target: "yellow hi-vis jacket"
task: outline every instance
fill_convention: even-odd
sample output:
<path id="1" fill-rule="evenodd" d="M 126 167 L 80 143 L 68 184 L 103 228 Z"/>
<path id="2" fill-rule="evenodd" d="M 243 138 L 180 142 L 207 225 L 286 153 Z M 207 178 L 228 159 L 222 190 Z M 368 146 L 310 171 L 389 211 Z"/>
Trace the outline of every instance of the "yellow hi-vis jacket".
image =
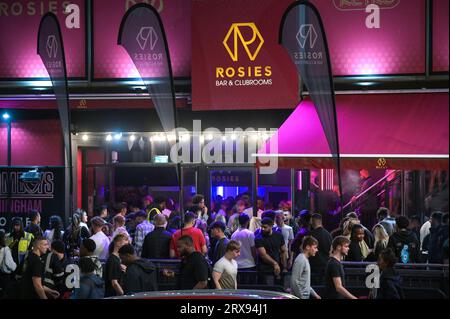
<path id="1" fill-rule="evenodd" d="M 24 231 L 24 236 L 19 240 L 17 248 L 18 250 L 19 263 L 23 262 L 29 250 L 28 250 L 32 241 L 33 241 L 34 237 L 31 233 L 25 232 Z M 8 233 L 5 238 L 6 244 L 11 250 L 17 241 L 14 240 L 11 234 L 12 233 Z"/>

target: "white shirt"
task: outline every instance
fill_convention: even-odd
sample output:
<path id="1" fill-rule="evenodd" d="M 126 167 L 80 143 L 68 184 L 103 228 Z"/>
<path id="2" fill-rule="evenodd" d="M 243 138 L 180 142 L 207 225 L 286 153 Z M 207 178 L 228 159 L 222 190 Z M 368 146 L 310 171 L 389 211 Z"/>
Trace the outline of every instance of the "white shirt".
<path id="1" fill-rule="evenodd" d="M 259 217 L 253 217 L 252 219 L 251 217 L 249 228 L 250 231 L 255 232 L 259 229 L 261 228 L 261 218 Z"/>
<path id="2" fill-rule="evenodd" d="M 290 241 L 294 239 L 293 228 L 290 226 L 284 224 L 284 225 L 281 229 L 285 244 L 285 245 L 288 250 L 289 246 L 288 245 L 289 241 Z"/>
<path id="3" fill-rule="evenodd" d="M 245 213 L 249 216 L 250 220 L 253 216 L 253 207 L 250 207 L 246 209 L 242 212 Z"/>
<path id="4" fill-rule="evenodd" d="M 431 225 L 430 221 L 426 221 L 422 226 L 420 230 L 420 239 L 421 249 L 423 249 L 422 245 L 425 238 L 430 232 Z"/>
<path id="5" fill-rule="evenodd" d="M 51 243 L 53 242 L 54 236 L 54 232 L 55 230 L 53 229 L 51 230 L 46 230 L 44 233 L 44 238 L 45 238 Z M 61 231 L 61 237 L 61 241 L 64 235 L 64 231 Z"/>
<path id="6" fill-rule="evenodd" d="M 89 229 L 89 228 L 87 224 L 83 222 L 80 222 L 79 226 L 80 224 L 80 227 L 85 227 L 88 231 Z"/>
<path id="7" fill-rule="evenodd" d="M 247 229 L 240 228 L 235 232 L 233 233 L 231 239 L 239 242 L 241 246 L 240 255 L 236 259 L 237 264 L 239 269 L 251 268 L 256 266 L 255 261 L 252 254 L 252 247 L 255 247 L 255 240 L 254 233 Z"/>
<path id="8" fill-rule="evenodd" d="M 214 266 L 213 271 L 221 274 L 224 279 L 226 275 L 230 276 L 234 281 L 235 287 L 236 290 L 237 288 L 237 281 L 238 265 L 236 261 L 234 260 L 230 260 L 226 258 L 224 256 L 216 262 Z"/>
<path id="9" fill-rule="evenodd" d="M 171 212 L 172 211 L 166 208 L 162 211 L 163 216 L 164 214 L 168 219 L 170 216 Z"/>
<path id="10" fill-rule="evenodd" d="M 96 244 L 96 248 L 94 252 L 94 256 L 95 255 L 101 260 L 106 260 L 108 256 L 109 251 L 108 251 L 110 243 L 110 241 L 108 237 L 101 231 L 90 237 Z"/>
<path id="11" fill-rule="evenodd" d="M 16 270 L 17 266 L 13 259 L 12 254 L 10 248 L 7 246 L 0 249 L 0 273 L 10 274 Z"/>
<path id="12" fill-rule="evenodd" d="M 120 226 L 122 227 L 118 227 L 113 233 L 111 237 L 111 239 L 113 239 L 119 234 L 123 234 L 127 236 L 130 241 L 131 239 L 131 238 L 129 234 L 124 226 Z"/>

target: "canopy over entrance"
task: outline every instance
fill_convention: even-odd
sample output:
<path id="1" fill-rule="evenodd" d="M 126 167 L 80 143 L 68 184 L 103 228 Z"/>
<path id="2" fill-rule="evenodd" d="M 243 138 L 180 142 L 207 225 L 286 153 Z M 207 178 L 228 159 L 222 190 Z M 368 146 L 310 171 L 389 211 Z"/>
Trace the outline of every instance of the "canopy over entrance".
<path id="1" fill-rule="evenodd" d="M 368 168 L 418 170 L 448 170 L 449 164 L 449 99 L 447 93 L 429 93 L 425 94 L 385 94 L 363 95 L 341 95 L 336 97 L 340 148 L 343 168 L 349 169 Z M 265 148 L 259 150 L 258 157 L 262 160 L 267 160 L 267 157 L 278 157 L 279 167 L 288 168 L 334 168 L 334 163 L 318 117 L 312 102 L 308 100 L 301 103 L 271 139 L 278 139 L 278 150 L 270 150 L 271 140 L 266 143 Z"/>

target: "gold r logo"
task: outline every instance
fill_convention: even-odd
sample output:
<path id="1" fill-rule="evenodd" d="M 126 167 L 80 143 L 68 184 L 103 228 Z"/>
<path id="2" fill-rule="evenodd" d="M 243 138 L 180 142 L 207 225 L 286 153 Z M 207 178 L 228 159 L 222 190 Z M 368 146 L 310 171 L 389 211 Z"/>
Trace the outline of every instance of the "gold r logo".
<path id="1" fill-rule="evenodd" d="M 251 61 L 255 61 L 255 60 L 261 49 L 264 43 L 264 39 L 255 24 L 256 23 L 234 23 L 229 30 L 223 42 L 224 45 L 227 51 L 234 62 L 238 62 L 239 42 L 240 42 L 247 53 Z M 252 35 L 251 39 L 247 40 L 243 37 L 242 31 L 244 28 L 248 28 L 252 31 Z M 256 42 L 257 40 L 259 43 L 253 54 L 249 46 Z M 233 45 L 229 45 L 231 37 L 233 39 L 232 44 Z"/>
<path id="2" fill-rule="evenodd" d="M 376 168 L 379 169 L 385 169 L 387 165 L 387 162 L 385 158 L 380 158 L 377 160 L 377 164 L 378 164 Z"/>

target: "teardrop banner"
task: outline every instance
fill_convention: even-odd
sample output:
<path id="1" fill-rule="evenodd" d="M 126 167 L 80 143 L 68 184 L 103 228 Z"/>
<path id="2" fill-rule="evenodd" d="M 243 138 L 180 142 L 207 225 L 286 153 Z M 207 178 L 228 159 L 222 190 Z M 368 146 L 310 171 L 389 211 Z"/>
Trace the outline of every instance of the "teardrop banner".
<path id="1" fill-rule="evenodd" d="M 149 4 L 141 3 L 133 6 L 126 12 L 121 22 L 119 33 L 118 42 L 127 52 L 136 67 L 143 82 L 147 88 L 154 105 L 163 128 L 166 134 L 174 134 L 176 138 L 167 140 L 172 145 L 180 140 L 176 130 L 177 126 L 177 118 L 173 74 L 167 38 L 161 18 L 157 10 Z M 181 165 L 177 160 L 177 173 L 180 190 L 180 205 L 182 205 L 181 174 Z"/>
<path id="2" fill-rule="evenodd" d="M 41 59 L 50 77 L 58 108 L 63 136 L 65 153 L 66 189 L 65 193 L 66 209 L 66 215 L 73 210 L 73 187 L 72 156 L 72 149 L 70 133 L 70 125 L 71 121 L 70 116 L 67 75 L 66 62 L 63 39 L 61 32 L 61 28 L 57 16 L 50 12 L 43 16 L 41 20 L 38 33 L 37 52 Z"/>
<path id="3" fill-rule="evenodd" d="M 290 5 L 283 15 L 279 31 L 279 42 L 288 52 L 292 61 L 295 65 L 299 76 L 307 88 L 315 107 L 319 117 L 332 155 L 336 162 L 337 173 L 342 206 L 342 194 L 341 169 L 336 106 L 332 71 L 327 40 L 322 20 L 316 7 L 307 1 L 296 1 Z"/>

